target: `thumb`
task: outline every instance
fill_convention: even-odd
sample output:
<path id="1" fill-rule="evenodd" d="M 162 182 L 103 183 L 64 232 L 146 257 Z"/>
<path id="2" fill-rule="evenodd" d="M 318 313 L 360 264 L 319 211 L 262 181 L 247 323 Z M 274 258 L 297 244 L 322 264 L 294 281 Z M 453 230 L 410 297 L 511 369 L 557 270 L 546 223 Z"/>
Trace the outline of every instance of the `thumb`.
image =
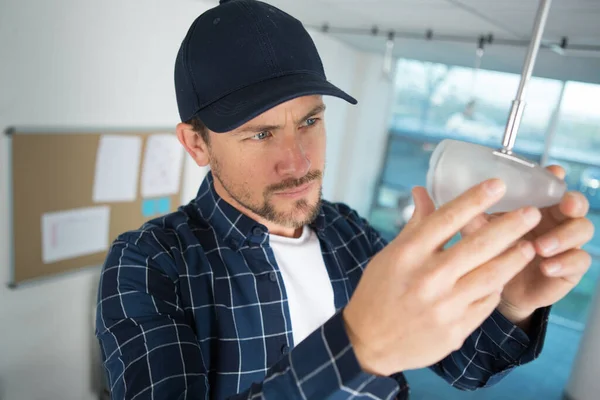
<path id="1" fill-rule="evenodd" d="M 413 200 L 415 204 L 415 208 L 412 216 L 408 223 L 408 224 L 412 225 L 418 223 L 431 214 L 435 211 L 435 206 L 427 191 L 424 187 L 415 186 L 412 191 Z"/>

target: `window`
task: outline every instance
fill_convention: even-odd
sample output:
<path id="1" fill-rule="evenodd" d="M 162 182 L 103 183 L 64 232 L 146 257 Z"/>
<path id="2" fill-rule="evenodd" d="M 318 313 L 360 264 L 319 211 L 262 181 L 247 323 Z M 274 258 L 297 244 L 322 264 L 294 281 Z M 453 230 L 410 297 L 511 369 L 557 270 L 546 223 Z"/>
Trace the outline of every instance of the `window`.
<path id="1" fill-rule="evenodd" d="M 529 398 L 550 398 L 564 389 L 587 316 L 592 297 L 600 282 L 600 109 L 597 105 L 600 98 L 600 85 L 534 78 L 530 82 L 526 98 L 527 104 L 515 147 L 515 151 L 537 162 L 562 165 L 567 172 L 566 179 L 569 189 L 581 191 L 590 201 L 590 218 L 596 226 L 596 236 L 585 248 L 593 257 L 593 265 L 575 289 L 553 307 L 547 339 L 546 349 L 534 367 L 525 367 L 510 375 L 496 387 L 473 393 L 471 398 L 504 398 L 518 392 Z M 411 216 L 414 209 L 410 193 L 413 186 L 425 186 L 430 154 L 439 141 L 450 137 L 500 148 L 505 125 L 520 79 L 519 75 L 481 70 L 474 74 L 474 69 L 399 59 L 395 84 L 396 91 L 390 122 L 387 151 L 369 216 L 370 221 L 388 240 L 396 236 Z M 450 388 L 426 369 L 406 373 L 413 384 L 413 394 L 421 398 L 461 398 L 466 395 Z M 551 122 L 556 109 L 560 110 L 554 128 Z M 540 383 L 532 387 L 531 380 Z"/>
<path id="2" fill-rule="evenodd" d="M 415 186 L 425 186 L 430 155 L 437 143 L 444 138 L 454 138 L 500 148 L 507 117 L 519 83 L 519 75 L 482 70 L 475 73 L 473 69 L 401 59 L 398 64 L 387 151 L 370 216 L 372 223 L 388 239 L 393 238 L 402 228 L 412 214 L 413 206 L 410 191 Z M 553 315 L 582 327 L 585 322 L 590 301 L 600 276 L 600 110 L 597 106 L 600 96 L 600 86 L 577 82 L 566 82 L 561 101 L 562 82 L 532 77 L 526 96 L 527 105 L 514 150 L 535 161 L 562 165 L 567 172 L 566 180 L 570 190 L 578 190 L 586 195 L 590 203 L 590 218 L 597 226 L 595 238 L 585 247 L 594 256 L 594 264 L 577 288 L 554 307 Z M 547 136 L 553 114 L 560 104 L 560 110 L 554 133 Z M 472 100 L 476 101 L 472 107 L 465 107 Z M 548 154 L 543 154 L 548 144 Z"/>
<path id="3" fill-rule="evenodd" d="M 590 203 L 590 210 L 589 217 L 597 228 L 594 238 L 585 248 L 593 257 L 593 265 L 578 286 L 568 296 L 555 306 L 554 314 L 582 325 L 585 323 L 590 303 L 600 276 L 600 110 L 597 105 L 600 98 L 600 85 L 596 85 L 577 82 L 567 82 L 560 110 L 559 118 L 554 135 L 550 136 L 549 164 L 558 164 L 564 167 L 567 173 L 565 178 L 570 190 L 577 190 L 582 192 L 587 198 Z"/>
<path id="4" fill-rule="evenodd" d="M 412 208 L 410 189 L 417 185 L 424 186 L 430 156 L 437 143 L 445 138 L 453 138 L 495 147 L 501 147 L 505 126 L 519 83 L 519 75 L 505 73 L 444 65 L 413 60 L 400 59 L 396 70 L 395 89 L 395 99 L 393 103 L 386 159 L 371 214 L 372 221 L 388 238 L 396 235 L 410 215 Z M 552 115 L 560 100 L 562 82 L 534 77 L 530 81 L 527 94 L 527 104 L 515 147 L 517 152 L 539 163 L 544 150 L 544 138 Z"/>
<path id="5" fill-rule="evenodd" d="M 519 75 L 483 70 L 475 71 L 469 68 L 448 66 L 441 64 L 426 63 L 410 60 L 399 60 L 396 82 L 396 99 L 393 109 L 393 126 L 402 130 L 420 130 L 435 136 L 459 137 L 465 140 L 481 142 L 491 146 L 500 146 L 511 105 L 516 96 L 519 80 Z M 552 114 L 559 100 L 562 83 L 558 81 L 533 77 L 530 81 L 527 92 L 527 104 L 519 133 L 518 145 L 525 153 L 539 154 L 543 152 L 544 137 Z"/>
<path id="6" fill-rule="evenodd" d="M 370 216 L 371 221 L 387 239 L 393 238 L 402 228 L 412 214 L 413 206 L 410 191 L 415 186 L 425 186 L 430 155 L 437 143 L 444 138 L 452 138 L 500 147 L 507 117 L 519 83 L 519 75 L 481 70 L 475 74 L 473 69 L 401 59 L 398 63 L 395 85 L 396 93 L 392 113 L 386 158 Z M 590 301 L 600 275 L 600 110 L 597 105 L 600 94 L 600 85 L 567 81 L 562 100 L 560 99 L 563 82 L 533 77 L 527 93 L 527 105 L 514 150 L 531 159 L 541 163 L 545 146 L 549 143 L 549 152 L 545 157 L 547 163 L 562 165 L 567 172 L 566 180 L 570 190 L 579 190 L 587 196 L 591 207 L 589 216 L 598 228 L 595 237 L 585 248 L 594 256 L 594 264 L 577 288 L 554 307 L 553 315 L 580 326 L 584 324 Z M 552 115 L 560 103 L 560 111 L 554 134 L 546 140 Z M 473 99 L 476 104 L 465 112 L 465 106 Z"/>

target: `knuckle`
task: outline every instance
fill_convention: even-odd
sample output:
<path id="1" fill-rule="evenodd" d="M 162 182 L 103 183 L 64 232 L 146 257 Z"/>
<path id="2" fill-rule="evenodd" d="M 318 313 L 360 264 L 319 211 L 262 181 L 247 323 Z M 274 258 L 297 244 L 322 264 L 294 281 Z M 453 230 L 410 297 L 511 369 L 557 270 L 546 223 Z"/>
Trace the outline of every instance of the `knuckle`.
<path id="1" fill-rule="evenodd" d="M 450 314 L 448 309 L 440 304 L 438 304 L 433 307 L 432 308 L 432 315 L 431 317 L 435 325 L 439 327 L 439 326 L 443 326 L 447 324 L 450 320 Z"/>
<path id="2" fill-rule="evenodd" d="M 486 250 L 490 243 L 489 238 L 484 235 L 480 233 L 476 233 L 476 234 L 469 236 L 467 240 L 469 240 L 469 244 L 468 246 L 470 251 L 477 251 Z"/>
<path id="3" fill-rule="evenodd" d="M 478 286 L 482 286 L 487 292 L 491 292 L 502 284 L 503 278 L 502 269 L 497 265 L 492 264 L 492 265 L 486 267 L 481 275 L 481 277 L 477 283 Z"/>
<path id="4" fill-rule="evenodd" d="M 520 267 L 524 266 L 534 259 L 536 255 L 536 250 L 531 242 L 522 241 L 515 244 L 508 249 L 507 260 L 503 263 L 509 266 L 513 265 L 514 267 L 510 269 L 521 269 Z"/>
<path id="5" fill-rule="evenodd" d="M 507 214 L 504 222 L 506 227 L 507 227 L 506 231 L 509 235 L 512 233 L 515 238 L 528 226 L 526 219 L 524 215 L 523 210 L 519 209 Z"/>
<path id="6" fill-rule="evenodd" d="M 433 286 L 430 288 L 433 290 L 437 290 L 442 282 L 444 278 L 443 269 L 438 266 L 436 266 L 427 271 L 424 275 L 424 280 L 429 283 L 426 284 Z"/>
<path id="7" fill-rule="evenodd" d="M 509 219 L 509 224 L 517 229 L 521 229 L 526 227 L 530 227 L 532 220 L 541 217 L 540 211 L 527 206 L 526 208 L 518 209 L 508 214 L 507 216 Z"/>
<path id="8" fill-rule="evenodd" d="M 426 276 L 421 276 L 414 280 L 413 289 L 416 300 L 422 303 L 429 303 L 433 298 L 433 291 L 431 287 L 431 283 L 426 279 Z"/>
<path id="9" fill-rule="evenodd" d="M 515 253 L 517 259 L 527 263 L 535 257 L 536 253 L 535 248 L 532 242 L 524 240 L 521 240 L 514 244 L 513 249 L 513 253 Z"/>
<path id="10" fill-rule="evenodd" d="M 473 238 L 473 246 L 477 249 L 481 249 L 486 247 L 489 243 L 489 241 L 487 237 L 483 235 L 474 235 Z"/>
<path id="11" fill-rule="evenodd" d="M 441 223 L 442 223 L 449 226 L 453 226 L 457 223 L 458 219 L 458 211 L 452 208 L 448 208 L 441 213 L 440 217 Z"/>
<path id="12" fill-rule="evenodd" d="M 408 262 L 413 259 L 415 255 L 419 254 L 418 248 L 418 244 L 415 240 L 411 238 L 407 238 L 401 242 L 400 249 L 398 256 L 399 260 L 403 262 Z"/>
<path id="13" fill-rule="evenodd" d="M 439 283 L 439 274 L 434 271 L 429 271 L 426 273 L 422 274 L 415 279 L 414 289 L 417 298 L 422 302 L 427 303 L 431 303 L 437 296 L 440 291 Z"/>

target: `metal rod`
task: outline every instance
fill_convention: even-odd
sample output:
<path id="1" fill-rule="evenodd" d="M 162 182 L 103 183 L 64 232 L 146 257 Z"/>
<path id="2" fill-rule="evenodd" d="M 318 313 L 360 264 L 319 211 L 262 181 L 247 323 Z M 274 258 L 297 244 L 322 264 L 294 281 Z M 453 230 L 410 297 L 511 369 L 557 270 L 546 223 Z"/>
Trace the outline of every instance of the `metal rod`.
<path id="1" fill-rule="evenodd" d="M 511 110 L 508 118 L 502 144 L 503 148 L 503 152 L 510 153 L 512 152 L 525 107 L 525 98 L 528 87 L 528 84 L 532 74 L 544 31 L 551 3 L 551 0 L 541 0 L 538 9 L 533 29 L 532 37 L 525 60 L 516 97 L 512 104 Z"/>

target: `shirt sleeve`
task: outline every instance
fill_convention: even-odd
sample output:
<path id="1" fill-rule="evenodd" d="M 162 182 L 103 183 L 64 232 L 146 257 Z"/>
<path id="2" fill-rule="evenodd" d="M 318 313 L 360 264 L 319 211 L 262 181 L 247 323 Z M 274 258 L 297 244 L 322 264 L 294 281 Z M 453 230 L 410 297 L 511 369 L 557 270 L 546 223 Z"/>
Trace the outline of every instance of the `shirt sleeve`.
<path id="1" fill-rule="evenodd" d="M 157 260 L 129 241 L 120 240 L 113 243 L 102 271 L 97 309 L 96 330 L 112 396 L 119 399 L 204 399 L 212 397 L 208 373 L 209 367 L 199 345 L 199 338 L 186 320 L 173 278 L 166 271 L 173 271 L 173 266 L 160 265 Z M 346 332 L 342 316 L 340 311 L 270 368 L 263 380 L 229 399 L 263 398 L 268 399 L 317 399 L 333 397 L 342 399 L 363 395 L 391 400 L 400 390 L 397 381 L 391 378 L 375 376 L 362 372 Z"/>
<path id="2" fill-rule="evenodd" d="M 99 340 L 112 398 L 119 399 L 145 398 L 164 399 L 204 399 L 209 390 L 207 371 L 197 337 L 190 326 L 185 322 L 184 313 L 176 292 L 174 282 L 154 261 L 137 246 L 127 241 L 115 241 L 111 247 L 101 274 L 96 317 L 96 334 Z"/>
<path id="3" fill-rule="evenodd" d="M 517 366 L 525 364 L 537 358 L 542 350 L 545 338 L 550 311 L 550 307 L 537 310 L 532 317 L 532 331 L 529 335 L 506 318 L 497 310 L 492 313 L 479 328 L 474 331 L 466 340 L 461 348 L 430 368 L 437 374 L 455 387 L 464 390 L 473 390 L 483 387 L 490 386 L 498 382 Z M 364 219 L 359 217 L 356 213 L 351 213 L 362 225 L 375 253 L 381 250 L 387 245 L 387 241 Z"/>
<path id="4" fill-rule="evenodd" d="M 532 317 L 531 330 L 529 335 L 506 318 L 497 310 L 476 330 L 466 339 L 461 349 L 452 353 L 440 362 L 430 367 L 434 372 L 458 389 L 465 390 L 472 390 L 491 386 L 497 383 L 516 367 L 532 361 L 538 357 L 542 350 L 545 338 L 550 308 L 546 307 L 536 311 Z"/>

